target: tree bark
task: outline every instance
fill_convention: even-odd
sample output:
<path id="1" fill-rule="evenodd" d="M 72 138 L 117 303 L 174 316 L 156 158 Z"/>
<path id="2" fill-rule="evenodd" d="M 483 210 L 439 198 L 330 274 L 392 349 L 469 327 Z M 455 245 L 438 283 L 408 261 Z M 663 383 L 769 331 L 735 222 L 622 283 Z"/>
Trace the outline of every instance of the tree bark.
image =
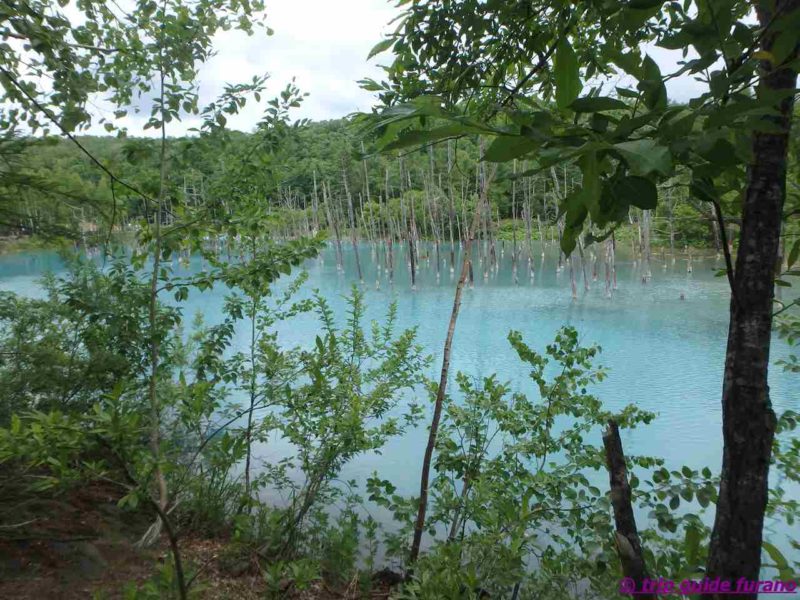
<path id="1" fill-rule="evenodd" d="M 724 449 L 718 502 L 706 571 L 709 577 L 732 581 L 739 579 L 758 580 L 761 565 L 762 531 L 768 495 L 768 474 L 776 421 L 771 405 L 767 380 L 770 348 L 774 287 L 773 281 L 774 267 L 778 254 L 785 194 L 787 150 L 794 97 L 788 96 L 777 105 L 779 115 L 764 118 L 780 129 L 769 133 L 756 131 L 753 135 L 753 162 L 748 168 L 746 190 L 742 208 L 742 222 L 730 309 L 730 319 L 722 397 Z M 766 61 L 762 61 L 763 76 L 759 92 L 771 92 L 795 89 L 797 74 L 793 68 L 774 68 Z M 775 3 L 774 10 L 784 14 L 800 9 L 800 0 L 783 0 Z M 773 15 L 765 2 L 759 2 L 756 9 L 762 28 L 772 22 Z M 764 36 L 762 48 L 770 52 L 776 33 Z M 797 54 L 796 47 L 784 64 L 789 64 Z M 723 594 L 709 594 L 703 598 L 720 599 Z M 757 593 L 737 597 L 756 599 Z"/>
<path id="2" fill-rule="evenodd" d="M 635 521 L 631 500 L 632 494 L 628 479 L 627 468 L 617 423 L 612 420 L 603 435 L 603 441 L 609 478 L 612 504 L 616 530 L 615 534 L 617 549 L 624 577 L 635 581 L 635 589 L 630 591 L 632 597 L 647 600 L 654 600 L 658 597 L 653 593 L 644 592 L 643 582 L 649 578 Z"/>

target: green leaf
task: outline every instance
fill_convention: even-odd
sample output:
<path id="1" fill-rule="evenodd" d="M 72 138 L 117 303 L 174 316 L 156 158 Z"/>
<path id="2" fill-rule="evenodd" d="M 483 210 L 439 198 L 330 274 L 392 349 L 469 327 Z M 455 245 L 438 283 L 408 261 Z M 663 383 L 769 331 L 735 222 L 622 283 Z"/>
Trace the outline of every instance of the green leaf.
<path id="1" fill-rule="evenodd" d="M 778 34 L 772 46 L 773 64 L 780 65 L 790 56 L 800 40 L 798 38 L 798 30 L 790 27 L 785 29 Z"/>
<path id="2" fill-rule="evenodd" d="M 395 140 L 385 145 L 380 147 L 381 151 L 387 151 L 422 145 L 449 137 L 471 133 L 477 133 L 473 129 L 461 124 L 451 124 L 427 130 L 411 130 L 400 133 Z"/>
<path id="3" fill-rule="evenodd" d="M 577 239 L 582 230 L 583 224 L 588 214 L 587 202 L 588 198 L 588 188 L 582 188 L 571 193 L 564 201 L 562 206 L 562 210 L 565 214 L 564 229 L 561 239 L 561 248 L 565 255 L 569 256 L 575 248 L 577 243 Z"/>
<path id="4" fill-rule="evenodd" d="M 374 80 L 370 78 L 366 78 L 358 81 L 357 82 L 361 88 L 367 91 L 381 91 L 383 88 L 383 86 Z"/>
<path id="5" fill-rule="evenodd" d="M 788 268 L 791 268 L 797 261 L 800 256 L 800 239 L 796 239 L 789 253 L 787 262 Z"/>
<path id="6" fill-rule="evenodd" d="M 650 110 L 661 110 L 667 107 L 667 92 L 662 77 L 660 69 L 653 59 L 646 55 L 642 63 L 643 74 L 637 87 L 644 93 L 644 103 Z"/>
<path id="7" fill-rule="evenodd" d="M 690 184 L 689 189 L 692 195 L 702 201 L 707 202 L 714 202 L 719 200 L 719 194 L 716 189 L 713 182 L 710 178 L 694 178 Z"/>
<path id="8" fill-rule="evenodd" d="M 555 95 L 557 107 L 561 109 L 567 108 L 578 96 L 582 88 L 579 67 L 575 53 L 568 39 L 562 36 L 556 48 L 554 63 L 555 83 L 556 90 Z"/>
<path id="9" fill-rule="evenodd" d="M 597 156 L 597 152 L 588 152 L 579 158 L 578 162 L 582 175 L 582 186 L 583 190 L 582 197 L 583 201 L 594 221 L 598 221 L 601 218 L 600 213 L 600 200 L 602 188 L 601 186 L 599 166 Z"/>
<path id="10" fill-rule="evenodd" d="M 638 9 L 649 9 L 657 7 L 663 4 L 664 0 L 631 0 L 627 3 L 629 8 Z"/>
<path id="11" fill-rule="evenodd" d="M 599 207 L 599 214 L 597 218 L 593 218 L 594 223 L 601 228 L 605 227 L 610 223 L 618 223 L 625 219 L 629 211 L 630 204 L 615 192 L 613 183 L 606 181 L 603 185 L 600 198 Z M 657 482 L 657 475 L 654 473 L 653 479 Z M 595 240 L 604 238 L 602 235 L 601 238 L 594 238 Z M 612 230 L 608 230 L 608 236 Z"/>
<path id="12" fill-rule="evenodd" d="M 656 119 L 658 113 L 648 112 L 634 117 L 629 117 L 625 116 L 621 118 L 619 123 L 613 133 L 613 137 L 617 139 L 625 139 L 630 136 L 631 133 L 644 126 L 649 124 Z"/>
<path id="13" fill-rule="evenodd" d="M 625 53 L 611 50 L 611 56 L 612 62 L 625 72 L 639 79 L 642 71 L 641 64 L 641 60 L 638 51 L 630 51 Z"/>
<path id="14" fill-rule="evenodd" d="M 695 526 L 689 526 L 686 530 L 684 542 L 684 554 L 689 567 L 693 567 L 697 566 L 699 556 L 700 532 Z"/>
<path id="15" fill-rule="evenodd" d="M 616 90 L 619 96 L 629 98 L 635 99 L 639 97 L 639 93 L 635 91 L 626 88 L 616 87 Z"/>
<path id="16" fill-rule="evenodd" d="M 620 100 L 614 98 L 598 96 L 586 97 L 578 98 L 569 105 L 569 108 L 579 113 L 587 113 L 604 111 L 609 110 L 619 110 L 628 108 L 626 104 Z"/>
<path id="17" fill-rule="evenodd" d="M 366 59 L 369 60 L 375 56 L 389 49 L 394 44 L 395 40 L 392 38 L 387 38 L 377 43 L 370 51 Z"/>
<path id="18" fill-rule="evenodd" d="M 752 54 L 752 59 L 763 60 L 767 60 L 774 63 L 775 61 L 773 54 L 765 50 L 758 50 Z"/>
<path id="19" fill-rule="evenodd" d="M 621 154 L 633 175 L 647 176 L 652 174 L 669 175 L 672 169 L 672 158 L 668 148 L 660 145 L 653 139 L 642 139 L 615 144 L 614 148 Z"/>
<path id="20" fill-rule="evenodd" d="M 623 202 L 627 205 L 632 205 L 644 210 L 651 210 L 656 208 L 658 199 L 657 189 L 654 183 L 646 178 L 638 176 L 627 176 L 616 181 L 612 187 L 612 193 L 618 200 Z"/>
<path id="21" fill-rule="evenodd" d="M 788 561 L 778 548 L 769 542 L 763 541 L 762 546 L 763 548 L 774 562 L 776 567 L 779 571 L 787 569 L 789 566 Z"/>
<path id="22" fill-rule="evenodd" d="M 537 141 L 524 136 L 498 136 L 492 143 L 486 151 L 484 155 L 484 160 L 491 162 L 507 162 L 535 150 L 540 145 Z"/>
<path id="23" fill-rule="evenodd" d="M 442 110 L 441 105 L 442 101 L 440 97 L 424 95 L 416 97 L 413 101 L 399 104 L 389 107 L 381 112 L 373 125 L 375 129 L 380 129 L 392 125 L 396 125 L 400 126 L 399 123 L 413 118 L 426 116 L 433 117 L 445 117 L 449 116 Z"/>
<path id="24" fill-rule="evenodd" d="M 723 138 L 713 138 L 704 143 L 698 144 L 698 153 L 720 170 L 738 165 L 743 161 L 737 156 L 736 149 L 731 142 Z"/>

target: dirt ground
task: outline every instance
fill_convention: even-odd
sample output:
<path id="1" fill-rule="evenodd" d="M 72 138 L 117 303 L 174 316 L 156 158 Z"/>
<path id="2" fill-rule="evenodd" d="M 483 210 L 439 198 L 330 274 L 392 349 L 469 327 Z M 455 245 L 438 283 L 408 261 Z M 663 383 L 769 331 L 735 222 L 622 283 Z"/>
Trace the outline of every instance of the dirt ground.
<path id="1" fill-rule="evenodd" d="M 111 484 L 93 483 L 62 495 L 45 494 L 34 496 L 20 493 L 7 479 L 0 504 L 0 598 L 40 598 L 66 599 L 91 597 L 95 591 L 118 588 L 121 596 L 123 582 L 147 580 L 161 549 L 141 551 L 134 548 L 135 534 L 147 528 L 146 515 L 126 512 L 118 508 L 119 492 Z"/>
<path id="2" fill-rule="evenodd" d="M 0 486 L 0 599 L 71 600 L 81 598 L 122 598 L 126 587 L 133 583 L 139 586 L 152 578 L 159 563 L 170 559 L 166 539 L 153 548 L 141 550 L 134 544 L 151 523 L 150 515 L 122 510 L 116 505 L 121 495 L 115 486 L 101 482 L 80 486 L 67 493 L 33 497 L 17 493 L 14 485 L 6 480 Z M 266 597 L 266 586 L 256 564 L 232 574 L 226 571 L 220 558 L 225 552 L 226 540 L 200 539 L 186 535 L 180 541 L 184 562 L 200 570 L 193 584 L 196 597 L 211 599 L 253 599 Z M 286 598 L 311 599 L 360 598 L 357 587 L 352 585 L 341 589 L 331 589 L 321 582 L 302 592 L 292 589 L 291 582 L 286 582 Z M 385 584 L 376 585 L 370 598 L 387 598 L 390 592 Z"/>

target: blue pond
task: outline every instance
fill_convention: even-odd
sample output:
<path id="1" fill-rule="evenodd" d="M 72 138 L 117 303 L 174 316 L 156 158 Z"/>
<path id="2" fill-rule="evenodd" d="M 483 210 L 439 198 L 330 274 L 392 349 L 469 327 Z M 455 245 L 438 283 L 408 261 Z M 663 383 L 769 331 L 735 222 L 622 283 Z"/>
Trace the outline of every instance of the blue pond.
<path id="1" fill-rule="evenodd" d="M 519 330 L 528 344 L 541 351 L 564 323 L 577 327 L 584 344 L 598 343 L 602 348 L 599 363 L 608 368 L 608 378 L 592 390 L 610 410 L 631 403 L 659 414 L 655 422 L 622 435 L 626 453 L 662 456 L 670 469 L 686 465 L 719 471 L 722 447 L 720 399 L 728 319 L 729 290 L 726 279 L 714 275 L 722 265 L 721 258 L 693 258 L 689 272 L 687 257 L 654 256 L 651 262 L 652 279 L 642 282 L 643 265 L 619 252 L 616 261 L 616 288 L 607 296 L 601 260 L 595 281 L 589 255 L 587 269 L 590 289 L 585 292 L 580 261 L 575 261 L 577 298 L 573 300 L 569 267 L 557 270 L 557 254 L 552 247 L 543 257 L 537 243 L 534 262 L 535 276 L 531 279 L 526 261 L 522 261 L 516 283 L 511 272 L 511 244 L 507 241 L 503 252 L 498 244 L 499 267 L 484 278 L 483 269 L 476 264 L 474 287 L 465 290 L 453 348 L 452 370 L 479 377 L 495 373 L 517 391 L 532 392 L 526 372 L 506 339 L 509 329 Z M 416 289 L 412 291 L 406 260 L 396 254 L 394 281 L 391 285 L 383 265 L 383 252 L 364 244 L 360 249 L 368 318 L 382 320 L 391 301 L 397 302 L 398 327 L 418 327 L 418 340 L 433 357 L 429 375 L 437 379 L 457 274 L 449 271 L 449 249 L 443 247 L 438 278 L 433 246 L 422 246 Z M 406 494 L 417 494 L 420 463 L 427 434 L 424 426 L 390 443 L 381 455 L 363 455 L 348 465 L 342 478 L 362 480 L 376 469 Z M 309 275 L 303 294 L 319 288 L 343 322 L 346 296 L 357 281 L 354 251 L 347 245 L 344 249 L 344 271 L 338 271 L 332 245 L 304 266 Z M 37 280 L 47 269 L 57 273 L 63 266 L 57 255 L 50 252 L 25 252 L 0 257 L 0 289 L 36 296 L 40 290 Z M 770 374 L 771 397 L 776 410 L 800 409 L 800 378 L 773 365 Z M 201 311 L 209 323 L 219 319 L 226 289 L 218 288 L 203 293 L 192 292 L 186 305 L 186 318 Z M 313 316 L 304 316 L 279 327 L 279 338 L 287 345 L 312 343 L 319 323 Z M 259 449 L 264 460 L 274 459 L 290 451 L 279 439 Z M 766 535 L 785 549 L 785 528 L 772 523 Z M 776 336 L 772 354 L 772 364 L 790 351 Z M 244 326 L 235 343 L 245 345 L 247 336 Z M 196 257 L 187 268 L 194 271 L 203 267 Z"/>

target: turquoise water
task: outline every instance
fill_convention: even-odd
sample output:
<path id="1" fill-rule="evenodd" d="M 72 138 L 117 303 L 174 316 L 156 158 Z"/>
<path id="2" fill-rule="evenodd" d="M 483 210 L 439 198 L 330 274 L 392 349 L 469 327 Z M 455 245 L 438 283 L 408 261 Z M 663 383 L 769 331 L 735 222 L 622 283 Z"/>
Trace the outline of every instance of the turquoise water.
<path id="1" fill-rule="evenodd" d="M 722 449 L 720 400 L 728 318 L 729 291 L 726 279 L 714 276 L 722 261 L 713 257 L 692 260 L 692 272 L 687 271 L 687 258 L 654 257 L 651 265 L 652 279 L 642 284 L 642 266 L 621 253 L 617 255 L 617 288 L 607 298 L 602 267 L 595 282 L 588 267 L 591 289 L 584 293 L 581 268 L 576 260 L 577 299 L 572 298 L 569 267 L 557 272 L 557 255 L 552 249 L 542 258 L 536 246 L 535 277 L 531 281 L 525 261 L 517 285 L 512 278 L 510 243 L 506 243 L 504 254 L 498 249 L 500 268 L 484 280 L 482 268 L 476 264 L 474 288 L 465 290 L 453 348 L 452 368 L 478 377 L 496 373 L 515 390 L 530 391 L 527 374 L 505 338 L 510 329 L 519 330 L 528 344 L 541 351 L 563 324 L 576 326 L 585 344 L 598 343 L 603 349 L 599 362 L 609 370 L 608 378 L 592 390 L 611 410 L 632 402 L 659 415 L 653 423 L 623 434 L 625 453 L 663 456 L 671 468 L 686 464 L 694 468 L 708 467 L 718 473 Z M 386 271 L 377 269 L 384 254 L 364 244 L 360 250 L 368 317 L 381 320 L 392 300 L 397 302 L 398 327 L 418 327 L 418 340 L 434 358 L 428 375 L 437 379 L 457 274 L 443 264 L 437 279 L 433 248 L 424 247 L 418 273 L 416 290 L 412 291 L 406 262 L 395 255 L 395 284 L 390 285 Z M 392 480 L 402 493 L 417 494 L 419 469 L 427 435 L 424 427 L 391 442 L 381 455 L 364 455 L 349 464 L 342 478 L 361 480 L 378 468 L 382 477 Z M 337 271 L 333 247 L 327 247 L 320 257 L 305 263 L 309 275 L 304 294 L 317 287 L 327 297 L 340 319 L 344 319 L 344 297 L 357 278 L 353 250 L 345 246 L 345 272 Z M 0 257 L 0 288 L 34 296 L 40 291 L 36 280 L 48 269 L 58 272 L 62 264 L 53 252 L 28 252 Z M 800 409 L 800 377 L 771 368 L 770 387 L 775 410 Z M 220 288 L 190 295 L 185 311 L 187 319 L 200 310 L 210 323 L 218 319 L 226 290 Z M 315 338 L 317 319 L 305 316 L 279 328 L 280 339 L 287 344 L 308 344 Z M 289 450 L 277 441 L 259 449 L 264 460 L 278 458 Z M 785 343 L 774 340 L 772 362 L 789 353 Z M 244 326 L 234 343 L 245 345 L 247 336 Z M 195 258 L 188 269 L 197 271 L 202 266 Z M 443 247 L 440 259 L 445 263 L 450 253 Z"/>

